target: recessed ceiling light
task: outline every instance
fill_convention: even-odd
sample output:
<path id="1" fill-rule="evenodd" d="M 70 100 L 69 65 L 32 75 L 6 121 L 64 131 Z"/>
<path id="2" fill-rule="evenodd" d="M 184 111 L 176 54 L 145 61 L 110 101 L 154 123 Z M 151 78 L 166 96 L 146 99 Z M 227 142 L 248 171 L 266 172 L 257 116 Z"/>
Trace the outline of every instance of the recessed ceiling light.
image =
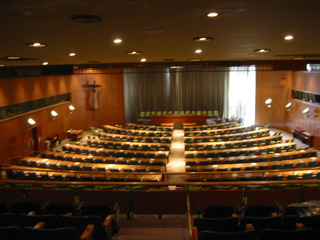
<path id="1" fill-rule="evenodd" d="M 121 43 L 123 41 L 120 39 L 116 39 L 112 42 L 117 43 Z"/>
<path id="2" fill-rule="evenodd" d="M 189 59 L 189 61 L 200 61 L 202 59 L 198 58 L 193 58 Z"/>
<path id="3" fill-rule="evenodd" d="M 203 51 L 201 49 L 197 49 L 196 51 L 195 49 L 195 53 L 201 53 Z"/>
<path id="4" fill-rule="evenodd" d="M 293 38 L 293 36 L 291 35 L 287 35 L 287 37 L 286 35 L 284 39 L 287 40 L 292 40 Z"/>
<path id="5" fill-rule="evenodd" d="M 81 23 L 96 23 L 101 21 L 102 19 L 101 17 L 93 15 L 78 15 L 70 17 L 75 21 Z"/>
<path id="6" fill-rule="evenodd" d="M 211 37 L 197 37 L 192 39 L 195 41 L 206 42 L 207 41 L 211 41 L 214 39 Z"/>
<path id="7" fill-rule="evenodd" d="M 35 42 L 33 43 L 28 43 L 28 46 L 33 47 L 44 47 L 48 45 L 45 43 Z"/>
<path id="8" fill-rule="evenodd" d="M 218 16 L 218 13 L 216 12 L 211 12 L 207 14 L 207 17 L 214 17 Z"/>
<path id="9" fill-rule="evenodd" d="M 48 65 L 48 62 L 43 62 L 43 65 Z"/>
<path id="10" fill-rule="evenodd" d="M 138 55 L 142 53 L 139 51 L 128 51 L 127 54 L 132 55 Z"/>
<path id="11" fill-rule="evenodd" d="M 144 62 L 148 61 L 147 60 L 146 58 L 143 58 L 139 61 Z"/>
<path id="12" fill-rule="evenodd" d="M 75 56 L 77 54 L 75 53 L 70 53 L 69 56 Z"/>
<path id="13" fill-rule="evenodd" d="M 255 52 L 262 53 L 266 53 L 272 51 L 269 49 L 256 49 Z"/>
<path id="14" fill-rule="evenodd" d="M 22 58 L 19 56 L 7 56 L 6 59 L 9 60 L 18 60 Z"/>

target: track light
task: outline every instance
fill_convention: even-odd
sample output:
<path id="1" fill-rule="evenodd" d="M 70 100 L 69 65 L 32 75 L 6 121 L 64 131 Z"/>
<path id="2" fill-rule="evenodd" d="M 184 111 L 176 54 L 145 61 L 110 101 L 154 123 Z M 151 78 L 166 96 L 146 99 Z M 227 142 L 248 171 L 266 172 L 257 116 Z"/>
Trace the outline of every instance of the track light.
<path id="1" fill-rule="evenodd" d="M 290 101 L 285 107 L 287 111 L 291 111 L 291 109 L 292 103 Z"/>
<path id="2" fill-rule="evenodd" d="M 72 113 L 75 109 L 76 108 L 72 105 L 69 105 L 69 114 L 73 114 Z"/>
<path id="3" fill-rule="evenodd" d="M 309 117 L 309 110 L 310 112 L 309 108 L 305 108 L 302 112 L 304 115 L 305 113 L 305 117 Z"/>
<path id="4" fill-rule="evenodd" d="M 56 111 L 52 110 L 51 113 L 52 120 L 54 120 L 57 115 L 58 117 L 58 113 Z"/>
<path id="5" fill-rule="evenodd" d="M 269 109 L 270 108 L 272 107 L 272 99 L 270 98 L 266 100 L 265 103 Z"/>
<path id="6" fill-rule="evenodd" d="M 36 123 L 36 121 L 34 119 L 30 118 L 27 120 L 28 124 L 28 129 L 31 129 L 33 125 L 37 124 Z"/>

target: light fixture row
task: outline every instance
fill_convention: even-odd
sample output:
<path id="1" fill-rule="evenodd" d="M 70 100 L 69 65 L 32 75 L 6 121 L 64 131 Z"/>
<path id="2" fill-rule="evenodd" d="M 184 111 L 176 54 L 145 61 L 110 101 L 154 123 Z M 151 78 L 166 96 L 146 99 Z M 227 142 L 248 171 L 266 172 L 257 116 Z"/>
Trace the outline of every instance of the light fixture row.
<path id="1" fill-rule="evenodd" d="M 35 125 L 36 123 L 36 121 L 32 118 L 28 118 L 27 121 L 29 128 Z M 54 110 L 53 110 L 50 112 L 51 120 L 54 120 L 58 115 L 58 113 Z M 72 105 L 69 105 L 69 114 L 71 114 L 75 109 L 76 108 Z"/>

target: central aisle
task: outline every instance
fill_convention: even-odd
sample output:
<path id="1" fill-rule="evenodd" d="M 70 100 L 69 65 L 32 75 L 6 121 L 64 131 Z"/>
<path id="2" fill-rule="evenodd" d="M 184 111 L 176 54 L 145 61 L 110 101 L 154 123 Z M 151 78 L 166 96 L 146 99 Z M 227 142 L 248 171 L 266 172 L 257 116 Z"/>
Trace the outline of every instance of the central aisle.
<path id="1" fill-rule="evenodd" d="M 184 147 L 185 149 L 184 140 L 184 131 L 180 129 L 176 129 L 178 130 L 173 130 L 172 141 L 169 157 L 169 162 L 167 165 L 167 172 L 185 172 L 185 168 Z M 167 181 L 170 182 L 185 182 L 185 176 L 183 175 L 168 175 Z"/>

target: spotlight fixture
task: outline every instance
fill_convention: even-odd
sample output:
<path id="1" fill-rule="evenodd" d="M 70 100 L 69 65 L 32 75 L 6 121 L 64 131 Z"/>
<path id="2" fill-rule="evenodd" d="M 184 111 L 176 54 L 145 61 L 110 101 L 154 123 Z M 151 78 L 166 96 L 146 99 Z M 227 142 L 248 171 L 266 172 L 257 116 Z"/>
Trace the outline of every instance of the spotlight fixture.
<path id="1" fill-rule="evenodd" d="M 72 105 L 69 105 L 69 114 L 73 114 L 72 113 L 75 109 L 76 108 Z"/>
<path id="2" fill-rule="evenodd" d="M 146 58 L 143 58 L 139 61 L 144 62 L 148 61 L 147 60 Z"/>
<path id="3" fill-rule="evenodd" d="M 130 55 L 139 55 L 142 53 L 139 51 L 128 51 L 127 54 Z"/>
<path id="4" fill-rule="evenodd" d="M 192 39 L 195 41 L 202 42 L 204 42 L 212 41 L 214 39 L 211 37 L 197 37 Z"/>
<path id="5" fill-rule="evenodd" d="M 69 56 L 75 56 L 77 54 L 75 53 L 69 53 Z"/>
<path id="6" fill-rule="evenodd" d="M 291 111 L 291 109 L 292 103 L 290 101 L 285 107 L 287 111 Z"/>
<path id="7" fill-rule="evenodd" d="M 265 103 L 269 109 L 270 108 L 272 107 L 272 99 L 270 98 L 266 100 Z"/>
<path id="8" fill-rule="evenodd" d="M 50 114 L 51 114 L 52 120 L 54 120 L 57 115 L 58 117 L 58 113 L 56 111 L 52 110 Z"/>
<path id="9" fill-rule="evenodd" d="M 43 65 L 48 65 L 48 62 L 43 62 Z"/>
<path id="10" fill-rule="evenodd" d="M 28 129 L 31 129 L 33 125 L 34 126 L 36 123 L 36 121 L 34 119 L 30 118 L 27 120 L 28 125 Z"/>
<path id="11" fill-rule="evenodd" d="M 272 51 L 269 49 L 256 49 L 255 52 L 260 53 L 266 53 Z"/>
<path id="12" fill-rule="evenodd" d="M 195 53 L 201 53 L 203 51 L 201 49 L 197 49 L 196 51 L 195 49 Z"/>
<path id="13" fill-rule="evenodd" d="M 28 46 L 32 47 L 36 47 L 41 48 L 41 47 L 45 47 L 48 45 L 45 43 L 36 42 L 32 43 L 28 43 Z"/>
<path id="14" fill-rule="evenodd" d="M 304 115 L 305 113 L 305 117 L 309 117 L 309 112 L 310 112 L 309 108 L 305 108 L 302 112 Z"/>

